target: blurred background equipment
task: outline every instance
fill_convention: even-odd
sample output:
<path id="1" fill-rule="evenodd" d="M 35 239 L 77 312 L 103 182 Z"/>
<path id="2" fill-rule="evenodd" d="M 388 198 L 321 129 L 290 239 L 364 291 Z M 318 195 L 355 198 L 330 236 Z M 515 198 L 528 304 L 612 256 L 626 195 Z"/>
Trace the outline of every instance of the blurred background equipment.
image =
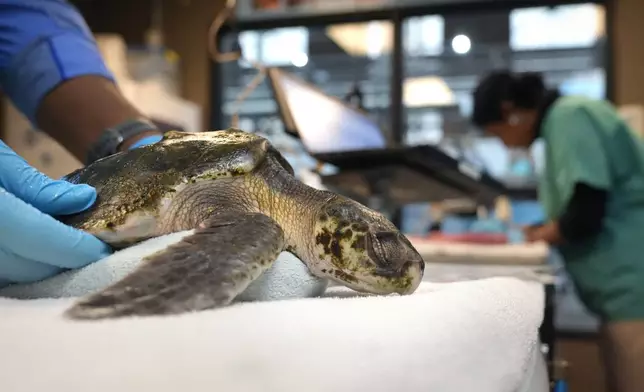
<path id="1" fill-rule="evenodd" d="M 388 141 L 377 123 L 365 112 L 354 108 L 337 98 L 328 96 L 318 89 L 287 72 L 271 67 L 267 72 L 286 132 L 301 140 L 303 147 L 313 158 L 336 167 L 337 171 L 322 178 L 324 184 L 373 206 L 373 199 L 377 197 L 379 209 L 383 209 L 382 200 L 391 208 L 415 202 L 434 201 L 472 197 L 478 201 L 491 203 L 494 198 L 502 189 L 502 185 L 474 168 L 467 170 L 467 162 L 455 160 L 433 146 L 398 146 Z"/>

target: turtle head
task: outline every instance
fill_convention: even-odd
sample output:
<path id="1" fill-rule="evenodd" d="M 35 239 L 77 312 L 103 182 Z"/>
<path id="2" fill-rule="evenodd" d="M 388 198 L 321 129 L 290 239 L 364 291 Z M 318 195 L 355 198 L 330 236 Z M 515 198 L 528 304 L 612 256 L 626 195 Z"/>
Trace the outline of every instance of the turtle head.
<path id="1" fill-rule="evenodd" d="M 315 224 L 314 254 L 317 262 L 309 266 L 316 274 L 321 275 L 358 291 L 380 294 L 388 294 L 392 293 L 407 294 L 413 293 L 421 282 L 424 270 L 424 261 L 410 242 L 394 225 L 381 214 L 349 199 L 338 197 L 324 205 L 317 218 Z"/>

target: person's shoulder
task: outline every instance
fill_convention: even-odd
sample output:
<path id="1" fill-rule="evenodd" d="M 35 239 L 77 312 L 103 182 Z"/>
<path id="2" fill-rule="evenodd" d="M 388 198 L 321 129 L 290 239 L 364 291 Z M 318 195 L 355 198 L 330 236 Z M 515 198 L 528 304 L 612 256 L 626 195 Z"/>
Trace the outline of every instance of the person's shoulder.
<path id="1" fill-rule="evenodd" d="M 545 139 L 553 143 L 559 143 L 563 139 L 586 137 L 594 132 L 602 133 L 617 128 L 621 121 L 622 121 L 617 112 L 609 102 L 590 98 L 582 96 L 561 96 L 552 104 L 545 117 L 541 131 Z"/>
<path id="2" fill-rule="evenodd" d="M 587 114 L 600 113 L 604 115 L 609 113 L 617 115 L 617 112 L 611 103 L 605 100 L 595 99 L 583 96 L 561 96 L 552 107 L 552 112 L 564 115 L 568 114 L 572 114 L 585 112 Z"/>
<path id="3" fill-rule="evenodd" d="M 593 124 L 600 128 L 611 128 L 617 125 L 623 121 L 615 107 L 609 102 L 605 100 L 595 99 L 582 96 L 561 96 L 552 106 L 548 114 L 548 122 L 552 124 L 572 123 L 571 124 L 582 122 L 586 124 Z"/>

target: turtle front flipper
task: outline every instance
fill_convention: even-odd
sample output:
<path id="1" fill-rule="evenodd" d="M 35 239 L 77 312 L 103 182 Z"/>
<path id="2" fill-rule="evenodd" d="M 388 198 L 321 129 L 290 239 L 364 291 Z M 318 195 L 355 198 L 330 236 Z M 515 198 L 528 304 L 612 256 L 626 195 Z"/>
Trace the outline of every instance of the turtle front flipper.
<path id="1" fill-rule="evenodd" d="M 66 316 L 75 319 L 99 319 L 132 316 L 175 314 L 219 307 L 227 305 L 264 271 L 269 268 L 284 248 L 284 232 L 277 223 L 267 216 L 255 213 L 228 213 L 213 216 L 204 222 L 193 234 L 183 238 L 180 242 L 148 257 L 139 268 L 121 280 L 99 292 L 82 299 L 66 312 Z"/>

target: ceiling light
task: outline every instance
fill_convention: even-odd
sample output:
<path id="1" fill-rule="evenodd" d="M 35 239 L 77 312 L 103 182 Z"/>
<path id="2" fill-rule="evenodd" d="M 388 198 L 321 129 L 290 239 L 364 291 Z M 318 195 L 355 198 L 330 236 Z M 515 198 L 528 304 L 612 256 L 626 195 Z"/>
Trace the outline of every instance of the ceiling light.
<path id="1" fill-rule="evenodd" d="M 308 56 L 304 53 L 299 52 L 293 55 L 291 62 L 295 67 L 301 67 L 299 68 L 306 66 L 308 62 Z"/>
<path id="2" fill-rule="evenodd" d="M 442 78 L 438 77 L 428 76 L 429 77 L 409 78 L 405 79 L 403 83 L 403 102 L 406 107 L 441 107 L 456 105 L 456 100 L 453 92 Z"/>
<path id="3" fill-rule="evenodd" d="M 456 54 L 465 54 L 469 52 L 471 48 L 471 42 L 469 38 L 465 35 L 456 35 L 452 40 L 452 48 Z"/>
<path id="4" fill-rule="evenodd" d="M 385 21 L 373 21 L 362 23 L 350 23 L 333 25 L 326 28 L 326 35 L 345 52 L 351 56 L 356 57 L 368 57 L 373 58 L 391 53 L 393 42 L 393 23 Z"/>

